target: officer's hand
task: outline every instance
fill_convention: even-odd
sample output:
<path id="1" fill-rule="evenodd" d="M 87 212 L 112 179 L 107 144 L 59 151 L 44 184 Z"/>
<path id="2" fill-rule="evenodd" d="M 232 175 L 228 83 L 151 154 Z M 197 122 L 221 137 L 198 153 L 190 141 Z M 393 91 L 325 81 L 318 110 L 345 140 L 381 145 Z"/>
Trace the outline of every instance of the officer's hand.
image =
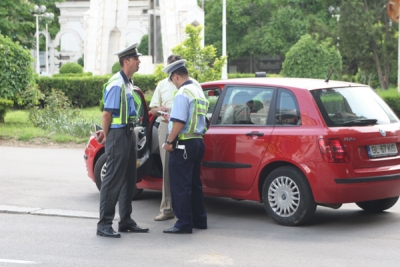
<path id="1" fill-rule="evenodd" d="M 163 148 L 167 150 L 165 151 L 172 152 L 174 150 L 172 145 L 173 144 L 169 145 L 165 143 L 164 142 Z"/>
<path id="2" fill-rule="evenodd" d="M 95 136 L 97 142 L 101 144 L 104 144 L 106 139 L 105 135 L 103 130 L 98 130 L 100 131 L 96 131 Z"/>

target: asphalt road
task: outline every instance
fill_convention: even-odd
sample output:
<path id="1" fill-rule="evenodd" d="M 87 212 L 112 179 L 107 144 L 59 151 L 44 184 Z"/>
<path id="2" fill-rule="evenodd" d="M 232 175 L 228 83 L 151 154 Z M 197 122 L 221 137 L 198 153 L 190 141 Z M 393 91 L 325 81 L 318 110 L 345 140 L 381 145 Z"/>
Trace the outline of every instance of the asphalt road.
<path id="1" fill-rule="evenodd" d="M 140 199 L 133 202 L 133 216 L 140 226 L 150 228 L 150 234 L 123 234 L 121 239 L 112 239 L 102 238 L 95 235 L 97 219 L 99 194 L 95 184 L 87 177 L 83 157 L 83 150 L 75 149 L 42 149 L 10 147 L 0 147 L 0 266 L 168 266 L 342 266 L 398 266 L 400 259 L 400 203 L 387 212 L 377 215 L 366 214 L 353 204 L 348 204 L 337 210 L 319 207 L 310 225 L 299 227 L 285 227 L 277 225 L 267 216 L 261 204 L 248 201 L 237 201 L 229 199 L 206 197 L 205 201 L 208 217 L 209 230 L 195 230 L 192 235 L 163 235 L 162 230 L 173 226 L 174 220 L 156 222 L 152 219 L 158 212 L 161 194 L 154 191 L 144 191 Z"/>

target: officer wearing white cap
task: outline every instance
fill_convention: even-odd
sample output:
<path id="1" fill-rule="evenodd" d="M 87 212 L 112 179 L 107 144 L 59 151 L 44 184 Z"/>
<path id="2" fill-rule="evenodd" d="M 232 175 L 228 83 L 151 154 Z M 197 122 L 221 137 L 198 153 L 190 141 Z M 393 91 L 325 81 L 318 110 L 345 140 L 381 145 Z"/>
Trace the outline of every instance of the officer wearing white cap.
<path id="1" fill-rule="evenodd" d="M 111 77 L 111 79 L 105 84 L 103 93 L 104 107 L 102 118 L 102 124 L 103 130 L 96 132 L 96 138 L 101 143 L 105 143 L 105 152 L 107 155 L 107 167 L 100 191 L 100 217 L 97 226 L 97 235 L 107 237 L 119 238 L 121 235 L 113 230 L 112 224 L 115 214 L 115 207 L 118 200 L 119 203 L 119 212 L 120 218 L 118 232 L 148 232 L 148 228 L 144 229 L 138 226 L 135 221 L 131 218 L 132 209 L 131 202 L 133 197 L 136 180 L 136 139 L 133 129 L 137 120 L 138 111 L 137 108 L 140 107 L 140 99 L 133 88 L 132 75 L 138 71 L 140 62 L 139 57 L 141 55 L 137 50 L 137 42 L 127 48 L 115 53 L 119 59 L 121 70 Z"/>
<path id="2" fill-rule="evenodd" d="M 168 133 L 168 120 L 162 118 L 160 111 L 169 113 L 171 111 L 174 97 L 177 90 L 176 86 L 175 86 L 168 77 L 159 82 L 154 92 L 149 106 L 154 117 L 155 116 L 160 116 L 157 120 L 158 124 L 158 139 L 160 144 L 163 144 Z M 162 221 L 174 218 L 172 207 L 169 172 L 168 167 L 169 157 L 169 153 L 160 145 L 159 150 L 163 169 L 162 176 L 163 180 L 162 191 L 162 195 L 160 207 L 160 213 L 153 219 L 156 221 Z M 173 54 L 168 57 L 167 62 L 170 64 L 183 58 L 179 55 Z M 197 87 L 201 88 L 200 84 L 194 79 L 190 78 Z"/>
<path id="3" fill-rule="evenodd" d="M 200 178 L 200 167 L 205 149 L 203 139 L 203 135 L 206 130 L 206 122 L 205 118 L 208 107 L 208 102 L 204 95 L 203 90 L 194 84 L 190 78 L 188 71 L 185 65 L 186 60 L 182 59 L 170 64 L 162 70 L 168 74 L 169 78 L 178 89 L 173 102 L 173 106 L 169 118 L 169 134 L 165 142 L 164 147 L 170 154 L 169 163 L 170 185 L 172 200 L 172 205 L 174 214 L 178 219 L 173 227 L 163 231 L 164 233 L 177 234 L 192 233 L 192 228 L 207 229 L 207 218 L 203 200 L 202 184 Z"/>

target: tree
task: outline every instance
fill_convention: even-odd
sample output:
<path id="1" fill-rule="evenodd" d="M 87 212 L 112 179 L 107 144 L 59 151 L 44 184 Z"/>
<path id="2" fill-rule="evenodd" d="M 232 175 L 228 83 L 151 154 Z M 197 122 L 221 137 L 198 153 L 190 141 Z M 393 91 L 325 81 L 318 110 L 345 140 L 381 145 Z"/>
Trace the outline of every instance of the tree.
<path id="1" fill-rule="evenodd" d="M 349 0 L 341 9 L 339 25 L 340 45 L 346 67 L 353 75 L 357 72 L 359 68 L 368 73 L 376 73 L 379 80 L 380 87 L 383 89 L 389 88 L 389 80 L 391 69 L 397 64 L 397 27 L 391 27 L 386 8 L 384 8 L 385 1 L 377 0 L 366 0 L 362 1 L 354 0 Z"/>
<path id="2" fill-rule="evenodd" d="M 142 54 L 144 55 L 148 55 L 148 35 L 146 34 L 147 35 L 143 35 L 141 39 L 140 43 L 138 47 L 138 51 Z"/>
<path id="3" fill-rule="evenodd" d="M 0 34 L 7 36 L 14 42 L 18 42 L 25 48 L 31 48 L 35 46 L 36 18 L 31 14 L 31 10 L 35 4 L 39 5 L 45 5 L 47 8 L 46 12 L 51 12 L 55 14 L 53 21 L 49 25 L 49 32 L 53 39 L 59 31 L 60 27 L 58 21 L 59 11 L 54 4 L 61 1 L 55 0 L 32 0 L 28 1 L 24 0 L 0 0 Z M 45 50 L 45 43 L 44 38 L 40 38 L 40 44 L 41 50 Z M 42 31 L 45 27 L 45 22 L 41 18 L 39 21 L 39 26 Z"/>
<path id="4" fill-rule="evenodd" d="M 25 91 L 33 88 L 35 84 L 33 67 L 32 66 L 33 59 L 28 50 L 25 49 L 17 43 L 12 42 L 11 38 L 0 35 L 0 56 L 0 98 L 4 100 L 11 100 L 19 103 L 22 101 L 21 94 Z M 2 117 L 0 112 L 0 121 L 4 121 L 4 117 Z M 2 101 L 4 103 L 10 103 Z M 5 111 L 3 115 L 5 115 Z"/>
<path id="5" fill-rule="evenodd" d="M 334 45 L 332 45 L 332 40 L 328 38 L 320 42 L 317 34 L 314 38 L 308 34 L 301 37 L 301 39 L 293 46 L 291 48 L 286 55 L 286 59 L 283 63 L 281 75 L 288 77 L 317 78 L 326 79 L 329 75 L 331 71 L 335 71 L 336 77 L 341 77 L 342 62 L 340 54 Z M 335 78 L 334 74 L 331 78 Z"/>
<path id="6" fill-rule="evenodd" d="M 226 58 L 222 57 L 216 57 L 216 49 L 211 45 L 203 47 L 200 45 L 201 39 L 200 35 L 202 28 L 202 26 L 195 27 L 191 25 L 187 25 L 185 31 L 188 37 L 183 42 L 172 49 L 172 53 L 181 55 L 187 61 L 186 65 L 189 71 L 190 76 L 200 82 L 220 79 L 223 65 L 224 65 Z M 156 69 L 155 73 L 157 81 L 167 77 L 166 74 L 161 74 L 162 66 L 159 65 Z"/>
<path id="7" fill-rule="evenodd" d="M 271 55 L 280 55 L 284 56 L 290 48 L 293 45 L 299 40 L 301 36 L 309 32 L 309 29 L 313 24 L 310 17 L 320 20 L 328 15 L 322 15 L 328 11 L 324 4 L 324 0 L 303 1 L 297 0 L 227 0 L 227 52 L 229 59 L 233 59 L 244 56 L 256 56 L 268 54 Z M 218 48 L 219 54 L 222 46 L 222 6 L 219 0 L 210 0 L 206 2 L 206 11 L 205 44 L 212 44 Z"/>

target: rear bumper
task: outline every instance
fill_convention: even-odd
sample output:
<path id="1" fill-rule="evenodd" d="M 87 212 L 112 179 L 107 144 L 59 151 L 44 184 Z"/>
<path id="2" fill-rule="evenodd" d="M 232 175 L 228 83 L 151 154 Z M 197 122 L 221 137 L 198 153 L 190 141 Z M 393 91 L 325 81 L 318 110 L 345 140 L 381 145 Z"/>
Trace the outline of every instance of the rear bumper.
<path id="1" fill-rule="evenodd" d="M 352 184 L 363 183 L 380 182 L 396 180 L 400 180 L 400 174 L 393 174 L 395 175 L 376 176 L 369 177 L 351 178 L 346 178 L 344 179 L 340 178 L 336 178 L 335 181 L 338 184 Z"/>
<path id="2" fill-rule="evenodd" d="M 400 196 L 400 173 L 399 166 L 393 166 L 385 168 L 371 168 L 367 171 L 366 169 L 361 170 L 354 170 L 350 164 L 328 164 L 320 162 L 316 167 L 314 173 L 311 167 L 311 172 L 307 175 L 312 189 L 315 202 L 322 204 L 335 204 L 350 203 L 374 200 L 382 199 Z"/>

